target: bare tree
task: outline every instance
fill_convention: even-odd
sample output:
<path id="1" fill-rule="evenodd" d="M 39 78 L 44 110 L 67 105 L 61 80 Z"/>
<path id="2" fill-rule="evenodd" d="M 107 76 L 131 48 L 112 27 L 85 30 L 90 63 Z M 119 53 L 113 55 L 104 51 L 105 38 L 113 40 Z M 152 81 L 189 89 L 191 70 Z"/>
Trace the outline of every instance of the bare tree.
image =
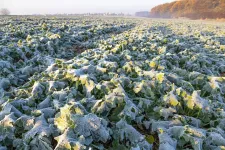
<path id="1" fill-rule="evenodd" d="M 0 11 L 0 15 L 10 15 L 10 11 L 8 9 L 4 8 L 3 7 Z"/>

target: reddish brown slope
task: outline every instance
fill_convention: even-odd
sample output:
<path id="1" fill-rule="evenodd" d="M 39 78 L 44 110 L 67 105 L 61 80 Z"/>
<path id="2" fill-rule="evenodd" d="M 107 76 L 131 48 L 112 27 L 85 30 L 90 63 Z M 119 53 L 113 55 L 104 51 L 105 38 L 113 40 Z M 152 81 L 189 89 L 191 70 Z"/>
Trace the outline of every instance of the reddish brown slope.
<path id="1" fill-rule="evenodd" d="M 180 0 L 182 1 L 177 1 L 160 5 L 153 8 L 150 13 L 152 17 L 170 18 L 179 17 L 187 17 L 193 19 L 204 19 L 208 18 L 212 19 L 219 18 L 225 18 L 225 0 Z"/>

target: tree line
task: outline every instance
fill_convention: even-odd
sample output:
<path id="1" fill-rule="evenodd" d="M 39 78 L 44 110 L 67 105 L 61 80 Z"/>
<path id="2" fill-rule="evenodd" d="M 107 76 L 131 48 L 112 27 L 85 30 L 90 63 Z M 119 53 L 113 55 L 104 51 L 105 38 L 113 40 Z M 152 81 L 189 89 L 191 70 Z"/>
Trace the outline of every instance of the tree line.
<path id="1" fill-rule="evenodd" d="M 171 18 L 186 17 L 192 19 L 204 19 L 208 18 L 210 19 L 221 18 L 225 18 L 225 0 L 179 0 L 181 1 L 176 1 L 171 3 L 167 3 L 157 6 L 153 8 L 152 9 L 150 13 L 151 17 L 167 18 Z"/>
<path id="2" fill-rule="evenodd" d="M 7 15 L 10 15 L 10 11 L 8 9 L 4 8 L 0 9 L 0 15 L 5 15 L 3 16 Z"/>

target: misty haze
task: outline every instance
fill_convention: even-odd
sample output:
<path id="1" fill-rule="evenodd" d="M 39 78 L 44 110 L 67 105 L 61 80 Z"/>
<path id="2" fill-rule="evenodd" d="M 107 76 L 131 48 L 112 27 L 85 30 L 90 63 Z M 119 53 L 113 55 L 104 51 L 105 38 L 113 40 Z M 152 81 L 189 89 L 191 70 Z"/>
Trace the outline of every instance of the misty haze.
<path id="1" fill-rule="evenodd" d="M 0 0 L 0 150 L 225 150 L 225 11 L 225 0 L 136 0 L 94 0 L 38 0 Z"/>

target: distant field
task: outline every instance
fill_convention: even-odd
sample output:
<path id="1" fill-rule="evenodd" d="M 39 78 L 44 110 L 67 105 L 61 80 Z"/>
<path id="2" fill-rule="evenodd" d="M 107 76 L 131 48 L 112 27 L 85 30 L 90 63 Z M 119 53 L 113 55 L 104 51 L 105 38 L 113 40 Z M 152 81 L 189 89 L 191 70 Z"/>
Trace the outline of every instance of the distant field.
<path id="1" fill-rule="evenodd" d="M 171 20 L 141 18 L 107 17 L 89 17 L 73 16 L 63 17 L 13 16 L 0 18 L 0 146 L 1 150 L 9 149 L 34 150 L 71 150 L 124 150 L 128 149 L 135 150 L 173 150 L 177 149 L 212 150 L 220 150 L 225 149 L 225 41 L 225 23 L 211 21 Z"/>

